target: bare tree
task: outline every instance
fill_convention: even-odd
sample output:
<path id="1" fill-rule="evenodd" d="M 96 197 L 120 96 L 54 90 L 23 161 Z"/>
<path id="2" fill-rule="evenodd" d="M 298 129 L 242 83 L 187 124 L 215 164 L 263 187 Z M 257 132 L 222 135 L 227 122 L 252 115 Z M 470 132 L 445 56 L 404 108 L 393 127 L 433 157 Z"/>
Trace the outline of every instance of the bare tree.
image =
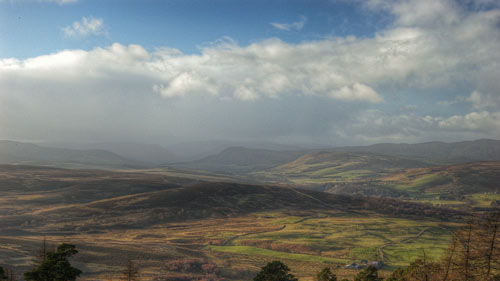
<path id="1" fill-rule="evenodd" d="M 485 245 L 483 260 L 485 271 L 485 276 L 487 279 L 491 278 L 493 269 L 499 269 L 500 257 L 500 251 L 499 247 L 500 241 L 499 242 L 500 236 L 500 210 L 496 210 L 496 211 L 487 217 L 486 222 L 484 228 L 484 239 Z"/>
<path id="2" fill-rule="evenodd" d="M 441 280 L 443 281 L 447 281 L 449 277 L 450 273 L 452 269 L 453 261 L 455 257 L 459 241 L 458 242 L 458 237 L 454 234 L 452 238 L 452 240 L 447 252 L 448 253 L 445 257 L 443 261 L 443 271 L 444 269 L 443 275 Z"/>
<path id="3" fill-rule="evenodd" d="M 456 236 L 458 241 L 459 247 L 457 253 L 453 262 L 455 274 L 455 279 L 466 281 L 470 281 L 474 280 L 473 271 L 473 252 L 474 232 L 476 229 L 475 224 L 475 220 L 471 217 L 463 228 L 456 232 Z"/>
<path id="4" fill-rule="evenodd" d="M 49 245 L 45 236 L 44 237 L 42 243 L 36 254 L 36 258 L 37 264 L 41 264 L 45 259 L 47 255 L 48 252 L 52 250 L 50 245 Z"/>
<path id="5" fill-rule="evenodd" d="M 126 266 L 122 273 L 122 279 L 120 280 L 127 281 L 138 281 L 140 280 L 139 275 L 139 270 L 135 263 L 131 260 L 129 259 L 127 262 Z"/>
<path id="6" fill-rule="evenodd" d="M 427 256 L 427 254 L 424 249 L 421 257 L 417 259 L 407 268 L 406 277 L 407 278 L 403 280 L 422 281 L 434 281 L 439 279 L 438 276 L 441 270 L 440 264 L 435 262 Z"/>
<path id="7" fill-rule="evenodd" d="M 12 268 L 8 268 L 7 267 L 6 272 L 7 281 L 16 281 L 15 273 L 13 269 Z"/>

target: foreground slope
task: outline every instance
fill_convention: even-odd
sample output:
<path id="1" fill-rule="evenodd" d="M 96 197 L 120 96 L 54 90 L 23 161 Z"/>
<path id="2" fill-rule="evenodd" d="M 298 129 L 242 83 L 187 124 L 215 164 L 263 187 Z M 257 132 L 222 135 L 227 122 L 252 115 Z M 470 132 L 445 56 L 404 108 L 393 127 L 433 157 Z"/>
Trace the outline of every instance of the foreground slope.
<path id="1" fill-rule="evenodd" d="M 247 280 L 266 262 L 273 259 L 281 259 L 297 268 L 299 276 L 310 276 L 326 263 L 341 266 L 354 258 L 383 259 L 389 265 L 406 264 L 418 250 L 409 254 L 396 246 L 412 237 L 416 248 L 431 245 L 432 254 L 439 255 L 445 247 L 449 233 L 457 224 L 452 220 L 461 216 L 459 212 L 390 199 L 357 197 L 331 194 L 288 187 L 212 182 L 154 174 L 75 170 L 7 165 L 0 167 L 0 263 L 15 265 L 18 271 L 26 270 L 32 263 L 31 257 L 44 236 L 52 243 L 72 242 L 82 250 L 74 262 L 86 272 L 86 277 L 100 278 L 120 271 L 123 264 L 129 258 L 136 260 L 144 269 L 144 277 L 190 275 L 165 269 L 168 262 L 196 259 L 213 262 L 223 270 L 220 277 L 231 280 Z M 391 240 L 395 248 L 379 249 Z M 414 237 L 425 229 L 430 236 Z M 344 276 L 351 276 L 352 272 L 343 272 Z"/>

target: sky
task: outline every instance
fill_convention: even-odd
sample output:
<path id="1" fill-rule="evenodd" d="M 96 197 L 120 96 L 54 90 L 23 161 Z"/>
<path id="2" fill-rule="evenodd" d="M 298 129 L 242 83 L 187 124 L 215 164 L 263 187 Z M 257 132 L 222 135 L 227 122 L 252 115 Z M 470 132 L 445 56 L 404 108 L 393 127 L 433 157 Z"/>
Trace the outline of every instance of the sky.
<path id="1" fill-rule="evenodd" d="M 0 139 L 29 141 L 122 142 L 169 143 L 210 140 L 259 141 L 291 144 L 362 145 L 384 142 L 411 143 L 430 141 L 458 141 L 485 138 L 500 139 L 500 2 L 495 0 L 265 0 L 0 0 Z"/>

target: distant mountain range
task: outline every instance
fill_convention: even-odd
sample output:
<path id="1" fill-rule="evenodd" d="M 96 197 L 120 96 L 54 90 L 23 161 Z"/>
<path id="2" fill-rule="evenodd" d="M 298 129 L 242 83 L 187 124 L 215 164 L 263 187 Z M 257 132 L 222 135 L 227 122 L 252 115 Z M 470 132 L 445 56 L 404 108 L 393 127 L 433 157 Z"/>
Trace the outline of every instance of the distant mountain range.
<path id="1" fill-rule="evenodd" d="M 127 159 L 114 153 L 104 150 L 81 150 L 58 148 L 40 146 L 35 144 L 2 140 L 0 143 L 0 164 L 10 164 L 37 165 L 61 167 L 82 168 L 142 168 L 147 166 L 139 161 Z"/>
<path id="2" fill-rule="evenodd" d="M 410 168 L 436 165 L 465 163 L 476 161 L 500 161 L 500 140 L 482 140 L 459 142 L 453 143 L 433 142 L 417 144 L 377 144 L 369 146 L 347 147 L 332 148 L 319 150 L 298 150 L 280 151 L 261 149 L 251 149 L 243 147 L 230 147 L 217 154 L 195 161 L 174 165 L 175 168 L 227 173 L 239 173 L 261 171 L 287 164 L 297 167 L 299 163 L 289 163 L 296 160 L 304 164 L 316 163 L 316 169 L 320 166 L 327 169 L 331 165 L 341 165 L 340 161 L 347 161 L 352 164 L 350 160 L 366 163 L 352 167 L 359 170 L 361 166 L 370 169 L 380 170 L 389 166 L 396 168 Z M 304 158 L 299 161 L 299 157 Z"/>
<path id="3" fill-rule="evenodd" d="M 347 147 L 335 148 L 334 151 L 355 152 L 363 152 L 403 157 L 438 164 L 453 164 L 477 161 L 500 161 L 500 140 L 480 139 L 480 140 L 457 142 L 452 143 L 436 142 L 431 142 L 415 144 L 394 144 L 386 143 L 367 146 Z"/>
<path id="4" fill-rule="evenodd" d="M 433 142 L 415 144 L 377 144 L 369 146 L 344 147 L 320 149 L 305 149 L 284 145 L 249 144 L 249 146 L 238 146 L 226 147 L 234 143 L 199 143 L 169 146 L 165 147 L 157 145 L 130 143 L 101 143 L 75 146 L 83 149 L 53 147 L 13 141 L 0 141 L 0 164 L 17 164 L 44 165 L 62 167 L 89 168 L 135 168 L 158 167 L 166 165 L 177 169 L 190 170 L 199 170 L 211 172 L 231 174 L 244 174 L 274 169 L 281 165 L 298 167 L 299 161 L 303 164 L 315 163 L 315 171 L 319 167 L 326 168 L 333 163 L 338 166 L 340 161 L 347 161 L 352 164 L 360 161 L 366 164 L 352 166 L 348 169 L 365 170 L 375 170 L 380 171 L 383 166 L 385 170 L 391 165 L 395 168 L 412 168 L 425 166 L 455 164 L 479 161 L 500 161 L 500 140 L 493 140 L 484 139 L 480 140 L 451 143 Z M 210 151 L 216 151 L 217 153 L 187 162 L 178 162 L 199 155 L 206 155 Z M 188 150 L 193 150 L 194 154 L 187 157 L 178 157 Z M 353 162 L 354 157 L 359 159 Z"/>
<path id="5" fill-rule="evenodd" d="M 105 150 L 111 152 L 127 159 L 134 160 L 153 165 L 157 165 L 166 163 L 170 163 L 179 161 L 178 156 L 160 145 L 156 144 L 152 144 L 132 142 L 101 142 L 97 143 L 53 143 L 46 146 L 58 147 L 81 150 Z"/>
<path id="6" fill-rule="evenodd" d="M 292 161 L 307 153 L 307 151 L 281 151 L 261 149 L 254 149 L 242 147 L 230 147 L 215 155 L 209 156 L 197 161 L 175 164 L 171 166 L 179 169 L 198 170 L 202 170 L 220 173 L 243 173 L 268 169 L 278 165 Z"/>

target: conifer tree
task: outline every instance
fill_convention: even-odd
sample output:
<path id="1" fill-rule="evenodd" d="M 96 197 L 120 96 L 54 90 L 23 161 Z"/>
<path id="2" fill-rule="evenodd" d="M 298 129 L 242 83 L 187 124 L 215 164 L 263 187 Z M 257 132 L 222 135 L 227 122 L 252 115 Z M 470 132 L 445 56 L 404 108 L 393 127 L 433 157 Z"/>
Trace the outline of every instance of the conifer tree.
<path id="1" fill-rule="evenodd" d="M 45 258 L 42 263 L 32 270 L 24 273 L 24 279 L 27 281 L 74 281 L 82 272 L 82 271 L 72 266 L 68 260 L 70 257 L 78 253 L 74 245 L 63 243 L 57 247 L 56 251 L 48 251 Z"/>

